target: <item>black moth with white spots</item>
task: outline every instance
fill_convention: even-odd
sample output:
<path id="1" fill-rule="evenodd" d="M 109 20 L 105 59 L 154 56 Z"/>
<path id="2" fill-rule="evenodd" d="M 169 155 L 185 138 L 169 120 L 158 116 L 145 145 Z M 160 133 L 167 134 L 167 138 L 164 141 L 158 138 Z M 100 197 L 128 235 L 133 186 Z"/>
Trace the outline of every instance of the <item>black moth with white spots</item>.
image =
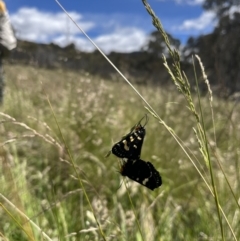
<path id="1" fill-rule="evenodd" d="M 141 152 L 142 146 L 146 132 L 145 128 L 144 128 L 148 121 L 147 113 L 133 128 L 131 128 L 130 132 L 126 135 L 118 142 L 114 144 L 111 150 L 106 156 L 107 157 L 112 153 L 118 157 L 122 159 L 123 163 L 121 167 L 120 173 L 124 176 L 126 176 L 131 179 L 152 190 L 161 186 L 162 182 L 161 177 L 159 173 L 150 162 L 147 162 L 140 159 Z M 146 121 L 144 125 L 141 125 L 141 122 L 145 117 Z"/>
<path id="2" fill-rule="evenodd" d="M 112 153 L 118 157 L 121 158 L 125 158 L 123 159 L 128 160 L 130 159 L 135 160 L 140 158 L 141 150 L 144 139 L 146 132 L 145 128 L 143 127 L 147 124 L 148 118 L 146 114 L 133 128 L 131 128 L 130 132 L 126 135 L 118 142 L 114 144 L 111 150 L 107 155 L 108 156 Z M 141 122 L 143 118 L 146 118 L 146 122 L 142 127 Z"/>
<path id="3" fill-rule="evenodd" d="M 123 137 L 120 141 L 113 145 L 112 149 L 112 153 L 118 157 L 120 158 L 129 159 L 138 159 L 140 158 L 141 150 L 145 134 L 146 134 L 145 128 L 139 124 L 132 128 L 132 130 L 127 135 Z"/>
<path id="4" fill-rule="evenodd" d="M 162 185 L 162 180 L 160 174 L 154 167 L 151 162 L 147 162 L 140 159 L 136 160 L 133 160 L 123 161 L 123 164 L 121 168 L 120 172 L 122 176 L 126 176 L 131 179 L 152 190 Z"/>

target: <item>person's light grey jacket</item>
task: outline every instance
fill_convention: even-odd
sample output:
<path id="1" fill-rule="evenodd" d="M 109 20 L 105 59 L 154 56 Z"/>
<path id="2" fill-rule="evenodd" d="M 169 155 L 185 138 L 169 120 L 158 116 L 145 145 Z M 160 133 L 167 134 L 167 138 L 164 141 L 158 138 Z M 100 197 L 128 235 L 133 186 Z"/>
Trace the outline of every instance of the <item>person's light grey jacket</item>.
<path id="1" fill-rule="evenodd" d="M 14 33 L 12 26 L 10 22 L 9 16 L 7 12 L 0 14 L 0 48 L 2 47 L 6 49 L 4 50 L 10 51 L 15 48 L 16 48 L 17 44 L 17 40 Z M 1 52 L 1 48 L 0 50 Z"/>

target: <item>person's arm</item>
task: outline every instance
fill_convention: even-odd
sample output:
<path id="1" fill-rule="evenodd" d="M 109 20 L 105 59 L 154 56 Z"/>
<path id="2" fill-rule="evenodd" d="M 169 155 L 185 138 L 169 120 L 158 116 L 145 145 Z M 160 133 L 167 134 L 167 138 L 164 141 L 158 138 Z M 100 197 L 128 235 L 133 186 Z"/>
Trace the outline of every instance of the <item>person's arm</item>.
<path id="1" fill-rule="evenodd" d="M 4 57 L 5 53 L 7 56 L 7 52 L 12 50 L 12 49 L 16 48 L 17 44 L 17 40 L 14 33 L 6 7 L 4 1 L 0 0 L 0 52 L 1 52 L 3 56 L 1 57 Z"/>

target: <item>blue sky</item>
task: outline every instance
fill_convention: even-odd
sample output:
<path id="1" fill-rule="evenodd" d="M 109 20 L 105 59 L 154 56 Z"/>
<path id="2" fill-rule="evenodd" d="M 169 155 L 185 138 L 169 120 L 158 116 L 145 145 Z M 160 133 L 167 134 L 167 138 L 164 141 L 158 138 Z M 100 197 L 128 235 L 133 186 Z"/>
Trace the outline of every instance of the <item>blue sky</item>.
<path id="1" fill-rule="evenodd" d="M 126 52 L 137 51 L 146 44 L 149 34 L 155 30 L 151 23 L 151 19 L 144 7 L 141 0 L 78 0 L 58 0 L 75 20 L 100 47 L 104 51 L 108 53 L 111 51 Z M 24 0 L 5 0 L 11 19 L 13 25 L 16 31 L 17 36 L 21 39 L 37 42 L 46 43 L 53 42 L 63 46 L 72 42 L 81 50 L 86 51 L 91 51 L 95 49 L 92 45 L 81 33 L 67 17 L 54 0 L 44 0 L 40 1 Z M 180 39 L 184 45 L 189 36 L 196 36 L 211 32 L 214 26 L 214 13 L 203 11 L 201 5 L 204 0 L 149 0 L 149 3 L 161 21 L 166 31 L 170 33 L 174 37 Z"/>

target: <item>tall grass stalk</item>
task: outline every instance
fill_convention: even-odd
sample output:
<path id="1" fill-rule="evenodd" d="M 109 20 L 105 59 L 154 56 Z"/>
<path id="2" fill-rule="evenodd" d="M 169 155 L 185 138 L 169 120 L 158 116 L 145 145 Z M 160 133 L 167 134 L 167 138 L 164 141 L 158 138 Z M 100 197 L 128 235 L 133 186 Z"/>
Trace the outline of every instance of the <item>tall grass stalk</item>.
<path id="1" fill-rule="evenodd" d="M 212 123 L 214 131 L 215 146 L 217 149 L 217 143 L 216 132 L 214 115 L 213 106 L 212 104 L 213 100 L 212 92 L 209 81 L 205 72 L 205 70 L 202 62 L 199 56 L 197 55 L 195 55 L 199 63 L 201 70 L 203 79 L 207 86 L 209 95 L 209 102 L 211 110 L 212 118 Z M 219 160 L 219 158 L 215 150 L 212 147 L 212 152 L 213 152 L 217 161 L 218 165 L 224 176 L 224 178 L 235 201 L 239 209 L 240 209 L 240 204 L 238 203 L 236 195 L 235 195 L 231 186 L 224 170 Z M 201 108 L 200 101 L 200 97 L 198 94 L 199 105 Z M 197 88 L 198 86 L 198 82 L 196 77 L 195 75 L 196 82 Z M 202 107 L 201 109 L 201 115 L 202 113 Z M 195 65 L 194 64 L 194 69 L 195 69 Z M 231 114 L 233 111 L 232 109 Z M 209 146 L 211 147 L 210 144 Z M 194 63 L 194 61 L 192 62 Z M 196 71 L 195 72 L 196 74 Z M 199 94 L 199 91 L 198 92 Z M 235 105 L 234 106 L 235 108 Z"/>
<path id="2" fill-rule="evenodd" d="M 97 49 L 102 55 L 110 64 L 131 87 L 137 94 L 145 103 L 153 112 L 157 115 L 157 114 L 153 108 L 151 106 L 139 92 L 131 83 L 121 72 L 111 61 L 103 52 L 94 42 L 85 32 L 72 18 L 61 4 L 56 0 L 55 0 L 57 3 L 61 8 L 67 15 L 76 26 L 87 38 Z M 142 240 L 144 240 L 140 226 L 138 221 L 137 221 L 137 225 L 139 229 L 140 235 L 141 233 Z M 134 210 L 134 212 L 136 219 L 137 220 L 136 212 Z M 132 207 L 133 207 L 131 199 L 130 200 Z M 130 195 L 128 195 L 129 197 L 130 199 Z"/>
<path id="3" fill-rule="evenodd" d="M 220 205 L 218 195 L 214 178 L 212 163 L 212 159 L 211 159 L 209 150 L 207 134 L 206 133 L 205 122 L 202 110 L 202 107 L 200 99 L 200 92 L 198 84 L 198 78 L 197 78 L 195 66 L 193 60 L 194 71 L 197 89 L 198 99 L 200 111 L 201 119 L 201 124 L 200 122 L 198 126 L 199 126 L 198 131 L 203 137 L 203 139 L 200 139 L 201 145 L 203 151 L 202 153 L 206 160 L 206 163 L 209 168 L 211 180 L 212 187 L 213 189 L 215 204 L 216 204 L 219 221 L 220 226 L 221 230 L 222 240 L 225 240 L 224 233 L 224 231 L 222 221 L 220 210 Z M 200 64 L 202 71 L 203 77 L 208 87 L 208 91 L 210 96 L 210 107 L 212 108 L 211 101 L 212 103 L 212 96 L 209 82 L 208 81 L 202 64 L 199 57 L 197 57 L 198 60 Z M 213 125 L 214 127 L 213 110 L 212 111 L 212 117 Z M 214 136 L 216 137 L 215 133 L 214 131 Z"/>
<path id="4" fill-rule="evenodd" d="M 4 196 L 0 193 L 0 195 L 1 199 L 2 199 L 15 210 L 16 210 L 18 214 L 19 214 L 33 226 L 46 240 L 51 241 L 53 240 L 45 233 L 44 233 L 42 229 L 37 225 L 18 208 L 9 200 Z M 33 236 L 30 234 L 29 233 L 24 226 L 26 224 L 22 225 L 19 222 L 1 202 L 0 201 L 0 205 L 4 210 L 14 221 L 23 231 L 31 240 L 35 240 Z"/>
<path id="5" fill-rule="evenodd" d="M 133 211 L 136 218 L 136 221 L 138 229 L 140 233 L 141 237 L 143 241 L 145 240 L 143 235 L 142 231 L 137 215 L 136 210 L 133 204 L 132 199 L 130 195 L 129 190 L 126 183 L 126 178 L 124 181 L 125 189 L 126 187 L 128 197 Z"/>
<path id="6" fill-rule="evenodd" d="M 83 186 L 83 182 L 81 176 L 80 176 L 71 153 L 66 141 L 65 140 L 64 136 L 62 132 L 59 124 L 52 106 L 50 101 L 48 97 L 47 96 L 47 100 L 50 107 L 55 120 L 56 124 L 58 128 L 58 130 L 62 139 L 68 155 L 73 168 L 76 175 L 79 181 L 79 183 L 83 191 L 85 197 L 93 215 L 95 220 L 98 227 L 98 230 L 103 239 L 104 240 L 106 241 L 106 237 L 98 220 L 96 216 L 93 208 L 90 201 L 84 185 Z"/>
<path id="7" fill-rule="evenodd" d="M 172 49 L 166 33 L 163 28 L 162 24 L 155 14 L 146 0 L 142 0 L 143 3 L 146 9 L 152 18 L 152 23 L 161 34 L 169 51 L 169 53 L 173 61 L 172 69 L 169 67 L 165 57 L 163 57 L 164 61 L 164 64 L 168 71 L 174 83 L 178 89 L 183 95 L 187 101 L 188 107 L 192 113 L 195 117 L 197 124 L 197 137 L 200 145 L 200 149 L 204 159 L 209 167 L 211 180 L 212 184 L 214 198 L 217 210 L 222 239 L 225 240 L 223 226 L 220 212 L 222 211 L 219 201 L 215 183 L 214 178 L 212 164 L 209 151 L 208 142 L 201 105 L 199 90 L 197 91 L 198 95 L 199 104 L 201 119 L 200 123 L 200 118 L 196 110 L 192 99 L 189 82 L 185 74 L 181 72 L 180 57 L 178 53 L 175 49 Z M 211 103 L 212 97 L 210 86 L 205 73 L 203 67 L 200 62 L 200 65 L 202 68 L 203 77 L 208 87 L 210 98 L 210 106 L 212 107 Z M 228 220 L 226 220 L 233 235 L 236 241 L 236 237 L 232 229 Z M 198 87 L 198 83 L 196 75 L 196 71 L 194 71 L 195 74 L 196 84 Z M 212 110 L 212 115 L 213 127 L 214 125 L 214 116 Z M 215 139 L 216 142 L 216 136 Z"/>

